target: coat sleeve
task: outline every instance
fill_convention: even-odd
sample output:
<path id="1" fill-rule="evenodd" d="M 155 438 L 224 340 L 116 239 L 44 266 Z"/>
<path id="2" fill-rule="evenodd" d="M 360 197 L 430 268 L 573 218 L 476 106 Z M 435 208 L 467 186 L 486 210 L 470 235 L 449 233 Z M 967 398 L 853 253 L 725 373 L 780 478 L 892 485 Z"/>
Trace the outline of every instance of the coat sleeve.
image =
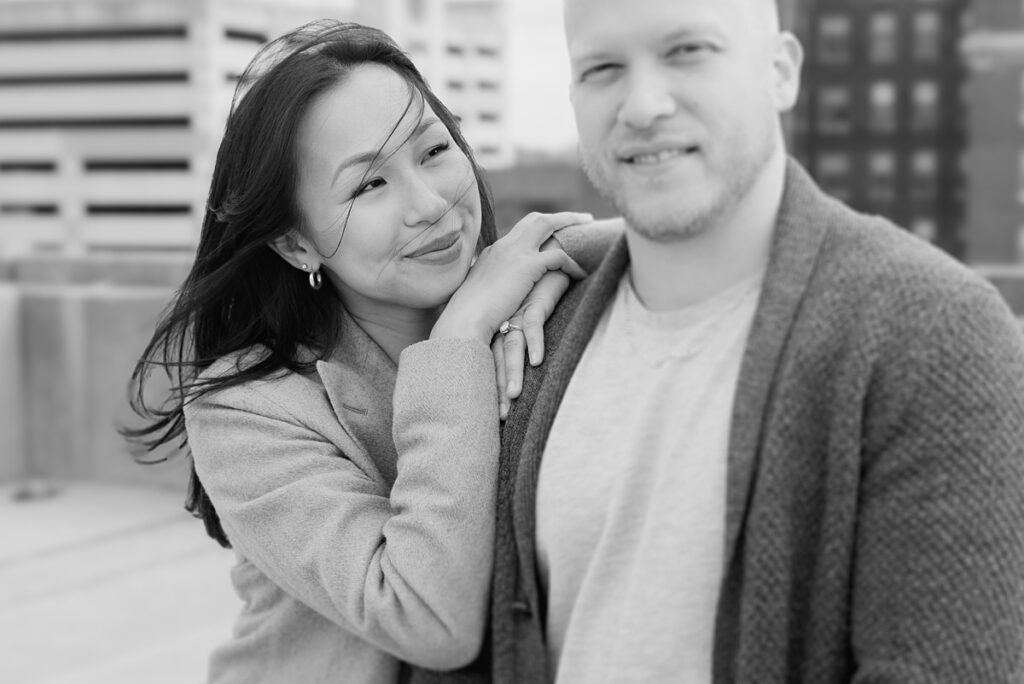
<path id="1" fill-rule="evenodd" d="M 947 294 L 941 307 L 929 307 L 933 316 L 909 338 L 903 338 L 878 373 L 874 406 L 866 406 L 872 431 L 866 436 L 852 598 L 852 645 L 856 666 L 855 684 L 951 684 L 965 682 L 1007 683 L 1024 681 L 1024 342 L 1019 325 L 991 289 L 980 283 Z"/>
<path id="2" fill-rule="evenodd" d="M 470 662 L 477 653 L 484 635 L 492 560 L 495 482 L 499 446 L 497 406 L 492 357 L 487 347 L 468 340 L 438 340 L 413 345 L 402 353 L 394 396 L 394 435 L 398 459 L 396 479 L 391 490 L 355 465 L 305 417 L 292 414 L 285 394 L 268 391 L 272 384 L 251 383 L 222 390 L 195 401 L 187 410 L 187 429 L 197 472 L 234 547 L 284 590 L 335 623 L 402 660 L 433 668 L 454 668 Z"/>
<path id="3" fill-rule="evenodd" d="M 554 237 L 559 246 L 588 273 L 592 273 L 597 269 L 611 245 L 618 241 L 624 233 L 626 223 L 620 218 L 598 220 L 587 224 L 569 226 L 555 233 Z"/>

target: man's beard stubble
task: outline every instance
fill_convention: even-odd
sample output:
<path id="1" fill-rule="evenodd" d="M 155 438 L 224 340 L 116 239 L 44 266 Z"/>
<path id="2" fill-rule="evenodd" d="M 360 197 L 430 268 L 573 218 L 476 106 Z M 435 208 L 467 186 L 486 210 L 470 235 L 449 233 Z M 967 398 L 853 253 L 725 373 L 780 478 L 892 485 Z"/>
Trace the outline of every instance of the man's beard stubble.
<path id="1" fill-rule="evenodd" d="M 691 204 L 688 211 L 681 211 L 673 215 L 651 216 L 626 199 L 620 186 L 606 178 L 599 165 L 590 163 L 590 156 L 580 144 L 578 154 L 582 168 L 592 184 L 604 198 L 608 200 L 638 234 L 655 243 L 670 243 L 694 238 L 711 230 L 726 216 L 731 212 L 750 191 L 774 154 L 777 143 L 773 135 L 765 135 L 756 147 L 733 164 L 734 173 L 721 174 L 722 190 L 713 201 L 705 204 Z M 686 187 L 679 187 L 678 192 L 686 192 Z"/>

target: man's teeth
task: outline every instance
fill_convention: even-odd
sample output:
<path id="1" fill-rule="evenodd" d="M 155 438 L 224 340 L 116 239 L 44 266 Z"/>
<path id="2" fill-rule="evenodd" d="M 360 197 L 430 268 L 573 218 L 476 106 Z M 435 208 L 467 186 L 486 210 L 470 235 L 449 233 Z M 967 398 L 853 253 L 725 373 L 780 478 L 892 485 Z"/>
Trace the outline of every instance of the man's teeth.
<path id="1" fill-rule="evenodd" d="M 637 155 L 630 158 L 631 163 L 645 165 L 661 163 L 673 158 L 684 155 L 686 151 L 682 149 L 669 149 L 657 153 Z"/>

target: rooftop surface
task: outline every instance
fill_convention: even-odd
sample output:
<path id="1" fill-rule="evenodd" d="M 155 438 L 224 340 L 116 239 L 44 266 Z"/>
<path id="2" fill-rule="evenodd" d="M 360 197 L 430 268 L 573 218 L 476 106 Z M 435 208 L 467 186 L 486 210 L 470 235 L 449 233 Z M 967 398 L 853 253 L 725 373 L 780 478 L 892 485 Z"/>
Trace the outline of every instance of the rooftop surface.
<path id="1" fill-rule="evenodd" d="M 182 494 L 160 490 L 81 483 L 34 487 L 35 496 L 26 499 L 18 496 L 23 487 L 0 483 L 0 641 L 3 653 L 0 663 L 0 682 L 7 684 L 175 684 L 204 682 L 208 653 L 227 638 L 240 604 L 231 587 L 228 573 L 235 558 L 206 537 L 201 525 L 182 509 Z"/>

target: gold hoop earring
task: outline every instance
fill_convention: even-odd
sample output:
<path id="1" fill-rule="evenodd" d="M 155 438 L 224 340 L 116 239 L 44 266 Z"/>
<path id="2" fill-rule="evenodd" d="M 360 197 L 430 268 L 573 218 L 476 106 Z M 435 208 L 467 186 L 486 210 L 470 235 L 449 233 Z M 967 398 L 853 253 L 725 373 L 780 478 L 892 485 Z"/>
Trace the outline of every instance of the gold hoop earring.
<path id="1" fill-rule="evenodd" d="M 322 276 L 319 269 L 309 273 L 309 284 L 311 288 L 315 291 L 320 290 L 322 286 Z"/>

